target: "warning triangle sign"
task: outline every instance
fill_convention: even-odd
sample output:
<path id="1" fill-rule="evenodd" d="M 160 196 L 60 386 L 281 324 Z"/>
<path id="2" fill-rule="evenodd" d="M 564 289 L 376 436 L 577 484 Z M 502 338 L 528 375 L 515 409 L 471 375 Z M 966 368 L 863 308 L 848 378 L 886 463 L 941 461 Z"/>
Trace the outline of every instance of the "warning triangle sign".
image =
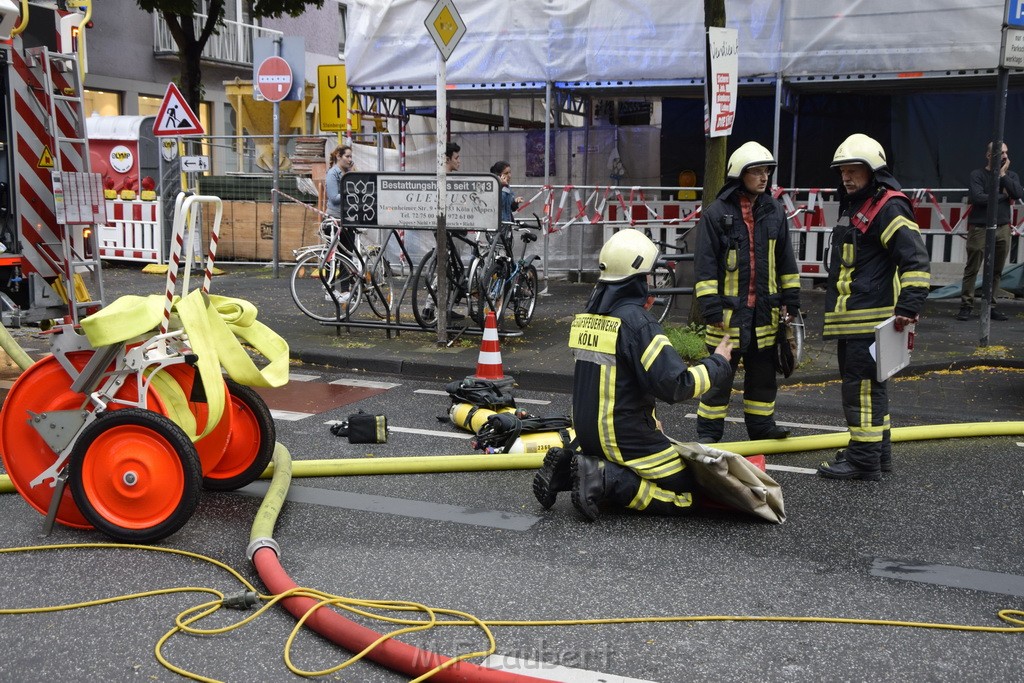
<path id="1" fill-rule="evenodd" d="M 154 124 L 153 131 L 154 136 L 179 136 L 204 135 L 204 130 L 197 116 L 189 106 L 179 90 L 173 83 L 169 83 Z"/>
<path id="2" fill-rule="evenodd" d="M 54 160 L 52 154 L 47 146 L 44 145 L 44 147 L 37 164 L 37 168 L 54 168 Z"/>

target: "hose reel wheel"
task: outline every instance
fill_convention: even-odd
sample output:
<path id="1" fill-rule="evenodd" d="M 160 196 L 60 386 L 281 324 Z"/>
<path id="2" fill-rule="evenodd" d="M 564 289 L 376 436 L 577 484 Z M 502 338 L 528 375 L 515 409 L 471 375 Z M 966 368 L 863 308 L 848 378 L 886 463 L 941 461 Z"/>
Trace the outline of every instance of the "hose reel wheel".
<path id="1" fill-rule="evenodd" d="M 73 380 L 54 355 L 50 355 L 36 362 L 21 374 L 11 388 L 0 411 L 0 450 L 4 466 L 15 488 L 28 504 L 43 515 L 47 514 L 54 492 L 51 480 L 32 487 L 31 482 L 55 463 L 57 455 L 28 420 L 29 413 L 40 414 L 59 411 L 80 409 L 87 401 L 86 395 L 71 390 Z M 65 487 L 57 512 L 56 521 L 71 528 L 88 529 L 93 526 L 77 507 L 70 491 Z M 165 416 L 166 408 L 157 392 L 151 386 L 146 398 L 147 411 Z M 67 359 L 80 372 L 94 355 L 94 351 L 75 351 L 67 354 Z M 137 402 L 137 383 L 125 382 L 115 394 L 116 398 L 130 402 Z M 126 410 L 111 402 L 108 413 Z"/>
<path id="2" fill-rule="evenodd" d="M 168 418 L 145 409 L 127 408 L 104 413 L 83 429 L 72 451 L 69 463 L 69 488 L 82 515 L 97 529 L 118 541 L 132 543 L 148 543 L 160 540 L 180 529 L 191 517 L 198 505 L 202 483 L 202 474 L 199 456 L 192 442 L 182 429 Z"/>

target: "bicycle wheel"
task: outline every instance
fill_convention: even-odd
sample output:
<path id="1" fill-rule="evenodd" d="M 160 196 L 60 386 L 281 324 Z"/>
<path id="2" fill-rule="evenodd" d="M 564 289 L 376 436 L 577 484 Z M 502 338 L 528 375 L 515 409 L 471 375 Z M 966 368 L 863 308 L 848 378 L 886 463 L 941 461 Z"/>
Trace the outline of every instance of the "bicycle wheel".
<path id="1" fill-rule="evenodd" d="M 368 270 L 362 278 L 362 294 L 377 317 L 384 319 L 388 318 L 393 304 L 393 296 L 390 279 L 392 274 L 391 268 L 386 258 L 381 258 L 375 262 L 379 253 L 379 246 L 370 249 L 366 255 L 366 262 Z"/>
<path id="2" fill-rule="evenodd" d="M 676 278 L 674 269 L 665 264 L 656 264 L 652 271 L 651 284 L 651 289 L 663 289 L 674 288 L 676 285 Z M 666 318 L 674 303 L 674 295 L 670 294 L 655 295 L 653 304 L 649 311 L 659 322 L 663 322 Z"/>
<path id="3" fill-rule="evenodd" d="M 319 252 L 311 252 L 301 258 L 296 264 L 291 275 L 290 288 L 292 298 L 299 309 L 306 315 L 318 321 L 332 321 L 352 314 L 358 306 L 362 295 L 361 280 L 358 275 L 358 270 L 352 262 L 339 254 L 335 255 L 331 262 L 321 267 Z M 325 287 L 324 280 L 334 289 L 334 298 Z M 344 301 L 343 290 L 348 287 L 348 298 Z M 336 298 L 343 305 L 340 312 L 335 302 Z"/>
<path id="4" fill-rule="evenodd" d="M 509 279 L 510 264 L 507 257 L 498 257 L 493 264 L 483 279 L 483 289 L 485 301 L 489 309 L 495 313 L 496 321 L 500 329 L 502 325 L 502 319 L 505 309 L 508 291 L 507 286 Z"/>
<path id="5" fill-rule="evenodd" d="M 484 292 L 485 288 L 484 273 L 484 259 L 480 257 L 473 257 L 468 273 L 468 289 L 467 302 L 468 312 L 472 320 L 479 326 L 483 326 L 486 307 Z"/>
<path id="6" fill-rule="evenodd" d="M 520 329 L 525 329 L 531 322 L 535 309 L 538 290 L 538 274 L 536 268 L 532 265 L 527 265 L 517 276 L 511 298 L 515 320 Z"/>
<path id="7" fill-rule="evenodd" d="M 435 250 L 430 250 L 425 255 L 417 267 L 412 286 L 412 305 L 414 318 L 421 327 L 428 328 L 435 326 L 437 318 L 437 283 Z"/>

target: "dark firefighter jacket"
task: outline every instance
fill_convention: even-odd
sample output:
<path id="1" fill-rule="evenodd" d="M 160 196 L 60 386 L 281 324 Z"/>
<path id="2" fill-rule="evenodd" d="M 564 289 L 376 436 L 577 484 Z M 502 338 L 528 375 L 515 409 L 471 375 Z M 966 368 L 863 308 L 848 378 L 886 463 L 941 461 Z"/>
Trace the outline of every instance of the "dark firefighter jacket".
<path id="1" fill-rule="evenodd" d="M 874 327 L 894 314 L 913 317 L 919 313 L 927 297 L 930 279 L 929 256 L 909 202 L 905 197 L 897 196 L 886 201 L 863 232 L 851 224 L 851 216 L 864 211 L 873 197 L 879 196 L 888 188 L 900 190 L 898 182 L 884 170 L 875 173 L 875 180 L 861 191 L 848 195 L 840 188 L 840 219 L 832 234 L 829 258 L 823 337 L 867 338 L 874 335 Z"/>
<path id="2" fill-rule="evenodd" d="M 749 233 L 742 214 L 739 181 L 732 181 L 723 188 L 716 200 L 705 209 L 698 226 L 698 249 L 695 255 L 695 293 L 705 323 L 725 322 L 724 329 L 708 326 L 706 342 L 715 347 L 726 333 L 737 343 L 736 349 L 747 349 L 750 330 L 754 329 L 759 349 L 774 345 L 779 319 L 779 306 L 784 305 L 794 314 L 799 308 L 800 283 L 797 266 L 790 241 L 785 211 L 777 201 L 768 194 L 759 195 L 753 200 L 755 277 L 755 307 L 748 309 L 747 300 L 751 274 Z"/>
<path id="3" fill-rule="evenodd" d="M 643 306 L 647 298 L 647 285 L 644 277 L 635 277 L 621 283 L 599 283 L 584 312 L 576 316 L 571 327 L 569 346 L 574 350 L 573 422 L 582 452 L 602 456 L 613 462 L 640 465 L 659 476 L 668 476 L 684 468 L 677 453 L 664 433 L 659 430 L 655 414 L 655 399 L 671 403 L 699 396 L 715 384 L 726 380 L 730 373 L 728 361 L 715 354 L 694 365 L 687 366 L 664 334 L 660 325 Z"/>

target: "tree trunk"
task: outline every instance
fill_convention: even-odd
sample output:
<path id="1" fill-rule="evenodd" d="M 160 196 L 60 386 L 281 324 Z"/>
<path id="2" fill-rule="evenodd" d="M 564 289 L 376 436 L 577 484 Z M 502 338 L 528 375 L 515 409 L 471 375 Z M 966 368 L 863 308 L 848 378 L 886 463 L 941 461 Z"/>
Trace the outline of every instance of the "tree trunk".
<path id="1" fill-rule="evenodd" d="M 200 104 L 202 99 L 202 87 L 201 56 L 203 48 L 194 40 L 181 48 L 180 81 L 180 87 L 183 96 L 192 110 L 198 117 Z"/>
<path id="2" fill-rule="evenodd" d="M 727 136 L 713 137 L 708 136 L 706 140 L 705 151 L 705 165 L 701 200 L 703 208 L 708 206 L 715 198 L 723 186 L 725 179 L 726 164 Z M 704 0 L 705 28 L 726 26 L 725 0 Z M 689 320 L 690 324 L 703 324 L 703 319 L 695 296 L 692 296 Z M 699 249 L 700 235 L 698 232 L 695 243 L 695 250 Z M 710 71 L 710 60 L 706 65 L 706 79 Z"/>
<path id="3" fill-rule="evenodd" d="M 180 14 L 164 10 L 162 14 L 179 50 L 180 67 L 179 78 L 179 88 L 188 105 L 198 115 L 203 91 L 202 82 L 201 59 L 204 48 L 224 14 L 224 0 L 210 0 L 207 10 L 207 18 L 197 34 L 194 15 Z"/>

